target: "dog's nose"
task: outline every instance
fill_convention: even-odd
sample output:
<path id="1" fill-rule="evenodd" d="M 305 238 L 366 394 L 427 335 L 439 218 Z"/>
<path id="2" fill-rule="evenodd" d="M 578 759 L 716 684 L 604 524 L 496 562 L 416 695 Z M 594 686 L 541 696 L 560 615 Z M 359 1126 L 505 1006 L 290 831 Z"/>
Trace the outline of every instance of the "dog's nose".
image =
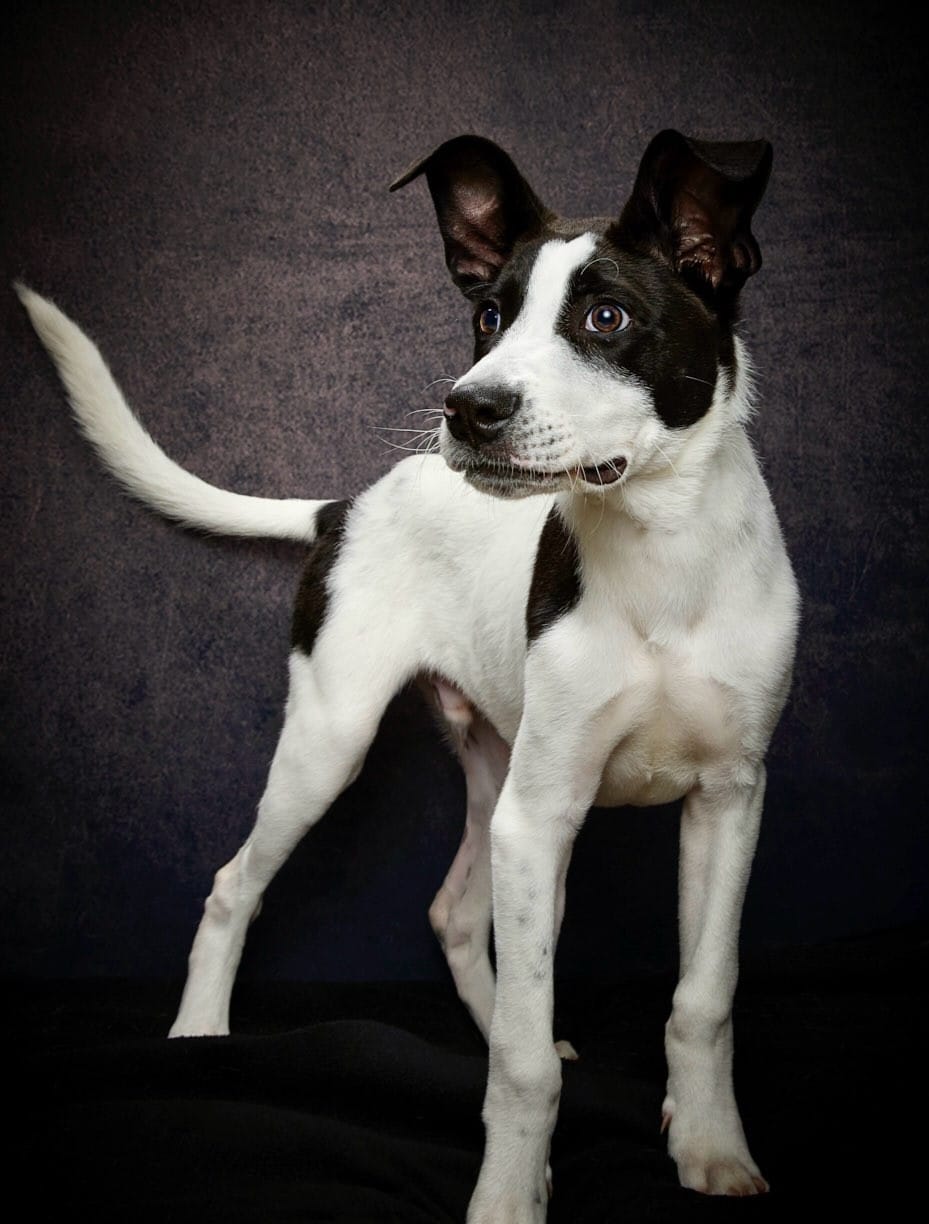
<path id="1" fill-rule="evenodd" d="M 446 399 L 444 412 L 447 425 L 453 437 L 477 447 L 497 437 L 519 406 L 519 395 L 508 388 L 480 387 L 475 385 L 458 388 L 452 391 Z"/>

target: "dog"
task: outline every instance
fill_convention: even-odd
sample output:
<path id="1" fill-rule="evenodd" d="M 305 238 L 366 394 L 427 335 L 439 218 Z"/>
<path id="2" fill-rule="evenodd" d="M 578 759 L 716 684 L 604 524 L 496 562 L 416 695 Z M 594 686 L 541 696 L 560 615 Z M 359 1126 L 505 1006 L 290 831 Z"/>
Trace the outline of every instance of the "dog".
<path id="1" fill-rule="evenodd" d="M 539 1224 L 547 1215 L 549 1147 L 561 1089 L 560 1059 L 552 1035 L 553 965 L 572 845 L 590 806 L 653 805 L 683 799 L 680 839 L 680 976 L 665 1034 L 668 1075 L 662 1122 L 682 1185 L 711 1194 L 752 1195 L 768 1189 L 747 1145 L 732 1087 L 732 1011 L 741 910 L 761 817 L 767 747 L 789 692 L 799 612 L 798 591 L 770 497 L 745 430 L 752 403 L 751 366 L 735 330 L 739 292 L 762 259 L 750 225 L 769 178 L 772 154 L 767 142 L 707 143 L 667 130 L 648 144 L 626 206 L 614 217 L 569 221 L 545 207 L 505 151 L 470 134 L 447 141 L 397 178 L 392 191 L 424 175 L 433 199 L 450 276 L 472 305 L 476 360 L 448 392 L 434 439 L 440 453 L 410 456 L 353 501 L 277 500 L 236 495 L 206 484 L 171 461 L 133 416 L 94 344 L 52 304 L 21 285 L 17 290 L 65 385 L 78 421 L 105 464 L 135 497 L 186 525 L 211 532 L 291 538 L 312 544 L 294 608 L 285 719 L 253 830 L 234 858 L 218 871 L 194 943 L 173 1037 L 227 1034 L 230 992 L 248 927 L 276 870 L 359 770 L 386 706 L 401 687 L 418 678 L 444 722 L 466 775 L 467 808 L 463 841 L 429 912 L 461 998 L 489 1043 L 485 1154 L 467 1217 L 469 1224 Z M 492 922 L 496 949 L 496 982 L 487 951 Z M 385 603 L 395 610 L 388 621 L 370 611 Z"/>

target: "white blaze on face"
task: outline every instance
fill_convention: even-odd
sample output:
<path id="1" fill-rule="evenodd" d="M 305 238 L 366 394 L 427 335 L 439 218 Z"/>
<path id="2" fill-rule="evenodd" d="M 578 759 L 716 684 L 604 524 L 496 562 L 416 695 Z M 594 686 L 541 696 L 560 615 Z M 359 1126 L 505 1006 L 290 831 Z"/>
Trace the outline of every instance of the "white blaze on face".
<path id="1" fill-rule="evenodd" d="M 579 351 L 557 328 L 574 275 L 596 257 L 597 237 L 590 232 L 572 240 L 550 240 L 540 248 L 530 271 L 520 311 L 488 353 L 455 385 L 515 391 L 521 401 L 503 439 L 511 465 L 549 473 L 565 473 L 574 485 L 581 469 L 622 462 L 631 466 L 641 446 L 636 444 L 643 427 L 653 418 L 651 396 L 631 373 L 604 364 Z"/>
<path id="2" fill-rule="evenodd" d="M 549 341 L 554 337 L 557 320 L 565 301 L 570 280 L 575 271 L 591 258 L 596 245 L 596 238 L 589 233 L 567 242 L 555 240 L 544 245 L 540 250 L 533 266 L 522 308 L 510 333 L 514 341 L 529 338 Z"/>
<path id="3" fill-rule="evenodd" d="M 541 247 L 532 268 L 521 308 L 515 320 L 491 351 L 457 382 L 456 386 L 461 387 L 482 383 L 490 385 L 498 383 L 519 384 L 523 370 L 531 364 L 531 358 L 561 340 L 556 333 L 557 320 L 565 301 L 571 276 L 591 257 L 596 245 L 595 237 L 588 233 L 570 241 L 552 240 Z"/>

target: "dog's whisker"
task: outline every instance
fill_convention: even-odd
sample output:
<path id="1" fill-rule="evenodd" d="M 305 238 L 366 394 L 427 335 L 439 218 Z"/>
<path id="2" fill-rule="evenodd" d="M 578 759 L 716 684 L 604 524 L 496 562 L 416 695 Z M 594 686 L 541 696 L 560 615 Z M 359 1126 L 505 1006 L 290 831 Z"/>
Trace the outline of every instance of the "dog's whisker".
<path id="1" fill-rule="evenodd" d="M 430 389 L 434 386 L 440 383 L 449 383 L 453 384 L 458 380 L 451 377 L 439 377 L 426 384 L 422 389 L 422 393 Z"/>
<path id="2" fill-rule="evenodd" d="M 385 426 L 372 426 L 371 429 L 392 432 L 397 432 L 417 435 L 426 434 L 432 434 L 436 431 L 433 429 L 416 429 L 407 427 Z"/>
<path id="3" fill-rule="evenodd" d="M 409 445 L 402 443 L 383 437 L 378 432 L 377 436 L 382 443 L 390 448 L 404 451 L 413 454 L 421 454 L 425 453 L 435 439 L 432 430 L 424 433 L 420 436 L 420 440 Z"/>
<path id="4" fill-rule="evenodd" d="M 394 445 L 385 442 L 389 449 L 399 450 L 411 455 L 422 455 L 427 453 L 418 447 L 406 447 Z"/>
<path id="5" fill-rule="evenodd" d="M 604 495 L 600 499 L 600 505 L 598 519 L 594 529 L 594 533 L 599 529 L 603 521 L 605 513 L 606 499 Z"/>
<path id="6" fill-rule="evenodd" d="M 621 481 L 626 469 L 620 470 L 616 465 L 615 459 L 611 459 L 606 462 L 608 467 L 616 476 L 617 480 Z"/>
<path id="7" fill-rule="evenodd" d="M 410 451 L 421 453 L 434 442 L 437 442 L 437 430 L 413 430 L 393 429 L 389 427 L 383 427 L 389 432 L 399 432 L 409 435 L 404 442 L 397 439 L 387 439 L 379 430 L 375 429 L 375 433 L 382 442 L 391 443 L 396 446 L 400 446 Z"/>
<path id="8" fill-rule="evenodd" d="M 661 454 L 671 469 L 677 479 L 681 479 L 680 475 L 671 459 L 659 444 L 656 441 L 655 446 L 656 450 Z"/>

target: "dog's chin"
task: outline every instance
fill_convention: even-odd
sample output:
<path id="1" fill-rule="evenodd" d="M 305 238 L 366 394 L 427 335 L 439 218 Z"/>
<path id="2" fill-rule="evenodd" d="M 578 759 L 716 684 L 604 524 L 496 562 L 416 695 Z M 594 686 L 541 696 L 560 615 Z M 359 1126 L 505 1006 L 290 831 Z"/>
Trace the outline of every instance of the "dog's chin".
<path id="1" fill-rule="evenodd" d="M 523 472 L 516 468 L 498 468 L 472 465 L 459 469 L 465 480 L 479 491 L 504 499 L 514 499 L 552 493 L 571 489 L 572 485 L 565 473 Z"/>
<path id="2" fill-rule="evenodd" d="M 596 467 L 577 465 L 570 469 L 549 471 L 498 460 L 480 461 L 472 454 L 462 455 L 453 450 L 443 453 L 447 464 L 477 490 L 503 499 L 514 499 L 565 491 L 585 495 L 604 493 L 622 481 L 626 466 L 624 458 Z"/>

